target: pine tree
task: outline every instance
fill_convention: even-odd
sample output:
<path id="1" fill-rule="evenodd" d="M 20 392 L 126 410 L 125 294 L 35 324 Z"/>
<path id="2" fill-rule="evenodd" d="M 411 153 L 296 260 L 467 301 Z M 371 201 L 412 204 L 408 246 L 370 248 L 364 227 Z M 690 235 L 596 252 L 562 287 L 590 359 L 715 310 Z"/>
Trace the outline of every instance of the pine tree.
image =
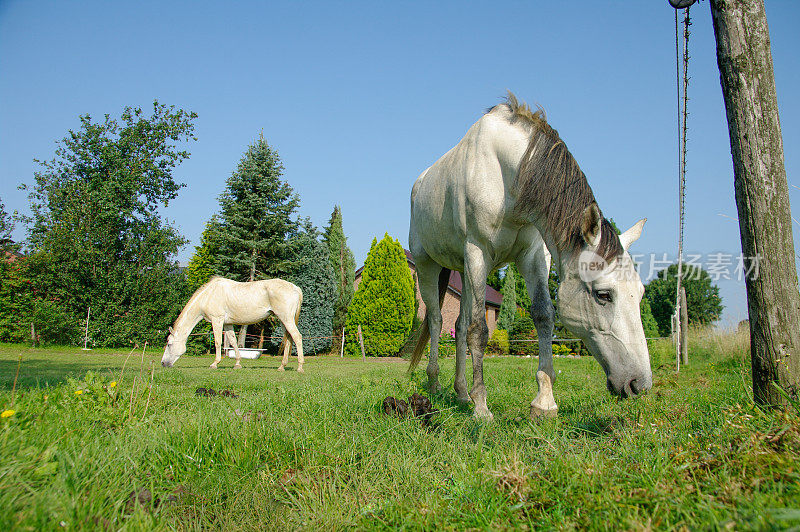
<path id="1" fill-rule="evenodd" d="M 349 354 L 356 354 L 360 352 L 357 336 L 358 325 L 361 325 L 365 351 L 374 356 L 396 356 L 407 338 L 413 322 L 415 293 L 413 279 L 402 247 L 398 241 L 386 234 L 380 242 L 374 239 L 363 269 L 361 281 L 348 309 L 346 321 L 346 329 L 347 339 L 346 348 Z"/>
<path id="2" fill-rule="evenodd" d="M 503 282 L 503 299 L 500 310 L 497 327 L 506 330 L 510 330 L 517 314 L 516 311 L 516 281 L 515 268 L 508 267 Z"/>
<path id="3" fill-rule="evenodd" d="M 249 147 L 241 159 L 236 170 L 226 182 L 226 188 L 219 198 L 221 209 L 219 220 L 218 241 L 220 256 L 220 271 L 224 276 L 240 281 L 247 281 L 285 276 L 292 271 L 296 265 L 291 258 L 293 254 L 293 237 L 297 231 L 298 223 L 293 217 L 299 205 L 299 198 L 290 185 L 281 179 L 283 167 L 278 154 L 260 135 L 258 140 Z"/>
<path id="4" fill-rule="evenodd" d="M 330 262 L 335 278 L 337 287 L 336 300 L 334 307 L 333 326 L 334 332 L 340 332 L 344 326 L 347 310 L 354 293 L 355 261 L 352 251 L 348 247 L 342 224 L 341 208 L 337 205 L 331 215 L 328 225 L 325 229 L 323 239 L 328 248 Z"/>
<path id="5" fill-rule="evenodd" d="M 290 185 L 281 179 L 283 167 L 277 152 L 268 145 L 262 134 L 257 141 L 248 148 L 239 163 L 237 169 L 226 182 L 226 188 L 219 198 L 221 209 L 219 228 L 216 232 L 219 249 L 219 270 L 221 275 L 239 281 L 249 281 L 272 278 L 285 278 L 294 271 L 297 265 L 293 259 L 295 238 L 299 224 L 293 217 L 299 205 L 299 198 Z M 240 328 L 239 345 L 244 347 L 247 325 Z"/>
<path id="6" fill-rule="evenodd" d="M 336 277 L 329 261 L 327 245 L 319 239 L 320 234 L 307 218 L 303 223 L 303 229 L 296 238 L 294 256 L 292 257 L 298 266 L 288 279 L 303 290 L 303 299 L 298 327 L 304 338 L 303 343 L 305 353 L 309 354 L 328 350 L 331 345 L 330 337 L 333 331 L 332 324 L 337 287 Z M 283 337 L 283 326 L 278 326 L 272 336 Z M 274 339 L 273 344 L 279 344 L 280 340 Z"/>

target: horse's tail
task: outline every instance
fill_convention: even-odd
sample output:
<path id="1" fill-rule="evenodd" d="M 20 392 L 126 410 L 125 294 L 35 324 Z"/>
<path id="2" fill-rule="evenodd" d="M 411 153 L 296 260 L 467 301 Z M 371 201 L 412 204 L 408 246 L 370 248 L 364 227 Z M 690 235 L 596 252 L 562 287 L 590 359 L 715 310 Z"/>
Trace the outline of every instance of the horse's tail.
<path id="1" fill-rule="evenodd" d="M 302 288 L 301 290 L 298 286 L 299 294 L 299 298 L 297 308 L 295 314 L 295 324 L 299 326 L 299 321 L 302 304 L 303 299 L 303 295 Z"/>
<path id="2" fill-rule="evenodd" d="M 430 331 L 428 323 L 428 314 L 431 310 L 426 307 L 426 313 L 421 326 L 417 343 L 412 354 L 409 370 L 413 370 L 419 363 L 426 346 L 430 338 Z M 438 311 L 441 312 L 442 305 L 446 292 L 449 281 L 451 270 L 444 268 L 440 272 L 438 281 L 439 297 L 439 306 Z"/>

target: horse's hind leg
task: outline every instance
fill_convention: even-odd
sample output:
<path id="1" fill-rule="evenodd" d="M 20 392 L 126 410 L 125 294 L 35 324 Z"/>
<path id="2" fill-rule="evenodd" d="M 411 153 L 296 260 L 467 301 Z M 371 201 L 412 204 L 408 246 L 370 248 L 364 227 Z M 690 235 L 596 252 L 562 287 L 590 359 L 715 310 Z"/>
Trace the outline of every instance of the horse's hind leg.
<path id="1" fill-rule="evenodd" d="M 459 402 L 464 404 L 472 402 L 467 389 L 466 372 L 467 340 L 467 329 L 469 322 L 469 305 L 463 304 L 461 306 L 460 313 L 455 325 L 456 358 L 454 388 L 457 394 Z M 462 289 L 462 299 L 464 296 L 464 292 Z"/>
<path id="2" fill-rule="evenodd" d="M 290 354 L 292 345 L 291 337 L 287 331 L 285 330 L 283 340 L 280 347 L 279 352 L 283 352 L 282 358 L 282 362 L 277 371 L 284 371 L 285 366 L 288 364 Z"/>
<path id="3" fill-rule="evenodd" d="M 283 324 L 286 331 L 291 337 L 297 349 L 298 361 L 298 373 L 304 373 L 303 365 L 304 363 L 304 359 L 302 337 L 296 325 L 293 320 L 292 316 Z M 283 361 L 288 361 L 288 358 L 290 350 L 290 342 L 287 342 L 287 346 Z"/>
<path id="4" fill-rule="evenodd" d="M 236 355 L 236 360 L 235 364 L 234 369 L 241 369 L 240 358 L 241 360 L 241 355 L 238 343 L 234 329 L 232 325 L 225 325 L 225 332 L 228 336 L 228 340 L 233 347 Z"/>
<path id="5" fill-rule="evenodd" d="M 531 316 L 534 322 L 539 340 L 539 363 L 537 373 L 538 394 L 531 404 L 530 413 L 531 418 L 546 417 L 553 417 L 557 415 L 558 408 L 553 395 L 553 385 L 555 381 L 555 374 L 553 365 L 552 342 L 554 323 L 554 311 L 548 288 L 548 283 L 550 260 L 548 255 L 543 246 L 531 249 L 517 259 L 518 269 L 525 279 L 531 302 Z"/>
<path id="6" fill-rule="evenodd" d="M 442 326 L 442 318 L 439 297 L 439 276 L 443 268 L 428 257 L 427 260 L 417 260 L 417 275 L 421 297 L 426 307 L 426 315 L 430 338 L 430 348 L 428 365 L 426 371 L 428 379 L 428 388 L 430 393 L 437 393 L 441 388 L 438 381 L 439 369 L 438 359 L 439 355 L 438 349 Z"/>

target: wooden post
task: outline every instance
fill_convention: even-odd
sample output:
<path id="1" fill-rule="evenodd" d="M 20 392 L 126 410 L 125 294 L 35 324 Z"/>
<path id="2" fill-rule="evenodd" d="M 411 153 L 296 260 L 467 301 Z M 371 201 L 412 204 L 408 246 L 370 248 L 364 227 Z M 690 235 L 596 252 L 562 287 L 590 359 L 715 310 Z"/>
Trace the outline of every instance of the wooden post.
<path id="1" fill-rule="evenodd" d="M 786 407 L 788 402 L 785 396 L 797 400 L 800 395 L 800 296 L 793 243 L 792 224 L 767 19 L 763 0 L 710 0 L 716 43 L 718 64 L 728 123 L 734 174 L 734 185 L 740 229 L 751 338 L 751 358 L 754 400 L 758 405 Z"/>
<path id="2" fill-rule="evenodd" d="M 340 354 L 340 358 L 343 358 L 343 353 L 345 342 L 345 330 L 343 327 L 342 331 L 341 348 Z"/>
<path id="3" fill-rule="evenodd" d="M 681 287 L 680 310 L 680 350 L 682 362 L 683 365 L 688 364 L 688 313 L 685 287 Z"/>
<path id="4" fill-rule="evenodd" d="M 362 355 L 362 361 L 366 361 L 364 345 L 362 331 L 360 323 L 358 326 L 358 337 L 360 345 L 360 347 Z"/>
<path id="5" fill-rule="evenodd" d="M 33 322 L 31 322 L 31 338 L 32 344 L 35 348 L 36 344 L 36 336 L 35 327 Z"/>

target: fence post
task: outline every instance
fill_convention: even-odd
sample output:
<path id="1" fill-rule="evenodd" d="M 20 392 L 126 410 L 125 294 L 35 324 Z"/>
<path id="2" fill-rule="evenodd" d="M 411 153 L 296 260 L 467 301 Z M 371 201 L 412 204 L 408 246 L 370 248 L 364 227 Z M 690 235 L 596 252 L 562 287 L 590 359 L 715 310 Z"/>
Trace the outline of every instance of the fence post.
<path id="1" fill-rule="evenodd" d="M 345 330 L 343 326 L 342 333 L 341 347 L 340 354 L 340 358 L 343 358 L 343 351 L 345 343 L 345 338 L 346 338 L 345 334 Z"/>
<path id="2" fill-rule="evenodd" d="M 680 312 L 680 336 L 681 334 L 680 343 L 680 348 L 682 363 L 684 365 L 688 364 L 688 313 L 685 287 L 681 287 Z"/>
<path id="3" fill-rule="evenodd" d="M 362 360 L 366 362 L 363 340 L 361 325 L 359 323 L 358 328 L 358 335 L 362 356 Z"/>

